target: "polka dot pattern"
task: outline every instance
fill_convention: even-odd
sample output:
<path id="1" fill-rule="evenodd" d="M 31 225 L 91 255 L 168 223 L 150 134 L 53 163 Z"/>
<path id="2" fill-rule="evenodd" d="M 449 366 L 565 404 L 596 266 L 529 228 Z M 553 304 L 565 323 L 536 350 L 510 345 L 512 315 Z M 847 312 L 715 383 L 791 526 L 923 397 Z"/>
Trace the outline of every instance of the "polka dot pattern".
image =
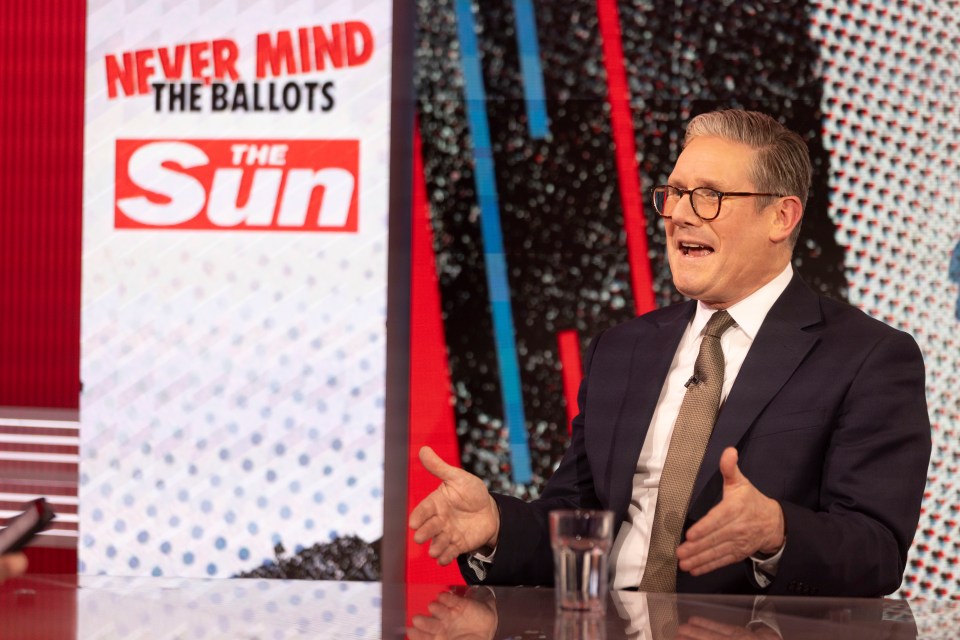
<path id="1" fill-rule="evenodd" d="M 956 597 L 960 590 L 960 538 L 956 536 L 960 494 L 956 481 L 960 451 L 960 342 L 960 314 L 956 314 L 960 273 L 950 277 L 950 263 L 960 257 L 957 230 L 960 226 L 960 106 L 960 18 L 946 5 L 912 0 L 868 3 L 815 3 L 810 29 L 822 52 L 824 85 L 824 143 L 830 154 L 831 212 L 837 224 L 837 238 L 845 249 L 850 301 L 872 315 L 915 336 L 923 351 L 927 370 L 927 394 L 934 444 L 923 510 L 900 594 L 906 597 Z"/>

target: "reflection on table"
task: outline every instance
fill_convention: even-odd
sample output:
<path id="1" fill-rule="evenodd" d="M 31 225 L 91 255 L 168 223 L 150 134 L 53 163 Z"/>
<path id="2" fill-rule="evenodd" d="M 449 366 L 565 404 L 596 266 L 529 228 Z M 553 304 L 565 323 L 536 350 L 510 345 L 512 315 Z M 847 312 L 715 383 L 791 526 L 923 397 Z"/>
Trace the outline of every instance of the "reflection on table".
<path id="1" fill-rule="evenodd" d="M 162 578 L 131 578 L 94 576 L 75 578 L 23 578 L 9 581 L 0 587 L 0 640 L 19 638 L 42 639 L 201 639 L 239 638 L 243 639 L 336 638 L 361 640 L 382 638 L 382 590 L 379 582 L 294 581 L 234 579 L 203 580 Z"/>
<path id="2" fill-rule="evenodd" d="M 627 638 L 656 640 L 678 638 L 695 640 L 746 639 L 762 640 L 831 638 L 850 639 L 910 639 L 918 637 L 918 627 L 909 602 L 893 599 L 852 599 L 654 594 L 622 591 L 612 592 L 605 616 L 555 610 L 553 590 L 544 589 L 471 587 L 467 589 L 456 588 L 440 592 L 424 611 L 412 617 L 409 637 L 413 640 L 521 638 L 556 638 L 566 640 Z"/>
<path id="3" fill-rule="evenodd" d="M 227 638 L 340 638 L 361 640 L 371 638 L 451 639 L 540 638 L 612 640 L 622 638 L 658 640 L 662 638 L 726 639 L 921 638 L 954 638 L 960 622 L 960 600 L 910 602 L 894 599 L 850 599 L 675 595 L 611 592 L 605 614 L 594 615 L 555 611 L 554 590 L 539 588 L 472 588 L 349 582 L 257 580 L 26 576 L 0 585 L 0 639 Z"/>

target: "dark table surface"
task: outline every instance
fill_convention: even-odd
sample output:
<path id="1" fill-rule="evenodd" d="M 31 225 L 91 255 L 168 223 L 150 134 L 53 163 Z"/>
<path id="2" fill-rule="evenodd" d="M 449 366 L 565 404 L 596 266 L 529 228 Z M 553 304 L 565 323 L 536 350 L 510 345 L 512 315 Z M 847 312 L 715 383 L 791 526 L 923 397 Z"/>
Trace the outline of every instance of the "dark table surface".
<path id="1" fill-rule="evenodd" d="M 620 592 L 610 594 L 605 615 L 589 615 L 555 611 L 553 590 L 534 588 L 472 588 L 351 582 L 247 580 L 204 580 L 91 576 L 26 576 L 0 585 L 0 639 L 227 638 L 414 638 L 488 639 L 493 638 L 650 638 L 691 638 L 701 640 L 728 638 L 865 638 L 960 638 L 960 600 L 907 601 L 896 599 L 860 599 L 666 595 Z"/>

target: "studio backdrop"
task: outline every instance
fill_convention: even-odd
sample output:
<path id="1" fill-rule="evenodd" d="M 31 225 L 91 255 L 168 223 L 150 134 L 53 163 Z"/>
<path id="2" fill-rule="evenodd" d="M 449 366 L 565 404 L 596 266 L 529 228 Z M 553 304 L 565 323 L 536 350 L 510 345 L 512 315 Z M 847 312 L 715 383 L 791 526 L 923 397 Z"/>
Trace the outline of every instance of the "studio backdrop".
<path id="1" fill-rule="evenodd" d="M 924 353 L 934 446 L 924 506 L 901 595 L 943 597 L 960 591 L 956 532 L 960 359 L 956 335 L 960 329 L 960 113 L 960 22 L 951 3 L 915 1 L 863 3 L 807 0 L 687 2 L 652 0 L 420 0 L 415 58 L 418 134 L 414 191 L 414 325 L 412 349 L 411 506 L 437 484 L 415 464 L 416 448 L 426 443 L 482 478 L 495 490 L 529 498 L 538 496 L 567 446 L 585 348 L 595 334 L 642 312 L 683 300 L 671 283 L 663 227 L 650 202 L 650 187 L 665 183 L 679 154 L 685 125 L 696 114 L 727 106 L 763 110 L 801 134 L 809 146 L 815 174 L 793 265 L 816 291 L 850 303 L 915 337 Z M 416 580 L 457 579 L 456 571 L 440 571 L 421 547 L 409 543 L 408 571 Z"/>

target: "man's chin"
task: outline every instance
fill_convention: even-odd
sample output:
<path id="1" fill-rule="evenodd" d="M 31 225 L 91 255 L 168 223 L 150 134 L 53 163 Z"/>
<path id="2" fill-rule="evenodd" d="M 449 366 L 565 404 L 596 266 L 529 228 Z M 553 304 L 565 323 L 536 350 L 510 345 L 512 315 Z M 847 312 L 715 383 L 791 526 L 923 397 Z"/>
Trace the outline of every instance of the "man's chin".
<path id="1" fill-rule="evenodd" d="M 707 289 L 703 283 L 701 278 L 696 278 L 686 270 L 673 271 L 673 283 L 678 292 L 688 298 L 699 299 L 704 295 Z"/>
<path id="2" fill-rule="evenodd" d="M 680 294 L 687 298 L 692 299 L 699 299 L 701 291 L 699 289 L 691 287 L 678 285 L 676 281 L 674 281 L 675 287 Z"/>

